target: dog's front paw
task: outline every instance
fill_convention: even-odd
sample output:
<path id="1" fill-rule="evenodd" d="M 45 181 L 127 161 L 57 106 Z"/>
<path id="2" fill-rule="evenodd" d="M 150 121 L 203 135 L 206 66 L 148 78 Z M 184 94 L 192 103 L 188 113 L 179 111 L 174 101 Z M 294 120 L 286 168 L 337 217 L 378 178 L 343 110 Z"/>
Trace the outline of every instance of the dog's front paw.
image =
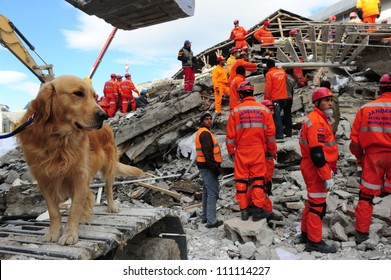
<path id="1" fill-rule="evenodd" d="M 49 230 L 43 237 L 42 240 L 45 242 L 51 242 L 55 243 L 59 240 L 61 233 L 61 231 L 56 231 L 54 232 Z"/>
<path id="2" fill-rule="evenodd" d="M 107 211 L 110 213 L 117 213 L 119 212 L 119 208 L 118 207 L 114 205 L 110 205 L 110 207 L 109 205 Z"/>
<path id="3" fill-rule="evenodd" d="M 60 239 L 59 238 L 58 244 L 63 245 L 73 245 L 77 243 L 79 239 L 77 234 L 76 233 L 72 233 L 66 232 L 68 233 L 63 234 Z"/>

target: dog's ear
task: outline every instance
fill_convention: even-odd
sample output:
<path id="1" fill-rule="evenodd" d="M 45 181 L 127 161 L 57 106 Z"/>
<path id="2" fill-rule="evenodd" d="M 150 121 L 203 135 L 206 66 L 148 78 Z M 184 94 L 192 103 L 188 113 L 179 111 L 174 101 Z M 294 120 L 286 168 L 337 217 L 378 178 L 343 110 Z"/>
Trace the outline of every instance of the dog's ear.
<path id="1" fill-rule="evenodd" d="M 53 113 L 52 108 L 53 104 L 53 97 L 55 93 L 55 89 L 51 81 L 42 85 L 38 93 L 37 97 L 33 100 L 31 104 L 31 108 L 34 114 L 36 114 L 36 117 L 44 123 L 48 122 L 51 118 Z"/>

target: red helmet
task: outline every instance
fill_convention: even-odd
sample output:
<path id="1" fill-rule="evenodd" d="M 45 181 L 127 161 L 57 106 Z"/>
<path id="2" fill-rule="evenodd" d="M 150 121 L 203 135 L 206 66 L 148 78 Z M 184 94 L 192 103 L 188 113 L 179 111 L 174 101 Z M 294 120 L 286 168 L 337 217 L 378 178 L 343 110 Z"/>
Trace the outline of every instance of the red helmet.
<path id="1" fill-rule="evenodd" d="M 127 74 L 126 72 L 125 77 L 131 77 L 131 76 L 128 72 Z"/>
<path id="2" fill-rule="evenodd" d="M 114 73 L 113 73 L 109 76 L 112 78 L 117 78 L 117 75 Z"/>
<path id="3" fill-rule="evenodd" d="M 270 22 L 269 21 L 265 21 L 263 24 L 264 26 L 268 26 L 269 27 L 270 26 Z"/>
<path id="4" fill-rule="evenodd" d="M 239 50 L 235 47 L 232 47 L 229 51 L 231 53 L 235 53 Z"/>
<path id="5" fill-rule="evenodd" d="M 117 75 L 117 79 L 122 79 L 123 76 L 121 75 Z"/>
<path id="6" fill-rule="evenodd" d="M 243 82 L 238 86 L 237 91 L 240 92 L 246 92 L 251 93 L 249 92 L 253 93 L 254 89 L 254 87 L 249 81 L 245 81 Z"/>
<path id="7" fill-rule="evenodd" d="M 379 84 L 379 88 L 383 89 L 384 90 L 391 90 L 391 72 L 387 74 L 384 74 L 380 79 Z"/>
<path id="8" fill-rule="evenodd" d="M 336 21 L 336 16 L 335 15 L 331 15 L 330 17 L 329 15 L 329 20 L 332 21 Z"/>
<path id="9" fill-rule="evenodd" d="M 270 109 L 275 109 L 275 107 L 274 103 L 270 100 L 265 100 L 261 102 L 263 103 L 262 104 L 269 108 Z"/>
<path id="10" fill-rule="evenodd" d="M 289 35 L 294 36 L 296 35 L 298 31 L 295 29 L 291 29 L 289 33 Z"/>
<path id="11" fill-rule="evenodd" d="M 222 56 L 218 56 L 217 59 L 218 62 L 225 60 L 226 59 Z"/>
<path id="12" fill-rule="evenodd" d="M 349 16 L 349 18 L 353 18 L 352 17 L 356 18 L 358 16 L 356 12 L 351 12 Z"/>
<path id="13" fill-rule="evenodd" d="M 239 20 L 235 19 L 237 20 L 234 20 L 233 24 L 234 22 L 234 25 L 239 24 Z"/>
<path id="14" fill-rule="evenodd" d="M 313 103 L 317 100 L 327 97 L 333 97 L 333 94 L 328 88 L 324 87 L 320 87 L 316 89 L 315 90 L 312 94 L 312 101 Z"/>

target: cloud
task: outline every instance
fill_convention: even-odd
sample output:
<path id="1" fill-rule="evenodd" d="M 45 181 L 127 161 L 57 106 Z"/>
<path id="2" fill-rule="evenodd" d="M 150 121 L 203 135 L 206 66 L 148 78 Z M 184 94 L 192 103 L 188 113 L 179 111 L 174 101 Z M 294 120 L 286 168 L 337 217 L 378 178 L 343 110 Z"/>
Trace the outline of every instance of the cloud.
<path id="1" fill-rule="evenodd" d="M 4 85 L 8 85 L 18 84 L 22 82 L 28 78 L 28 77 L 25 73 L 14 71 L 0 71 L 0 84 Z"/>

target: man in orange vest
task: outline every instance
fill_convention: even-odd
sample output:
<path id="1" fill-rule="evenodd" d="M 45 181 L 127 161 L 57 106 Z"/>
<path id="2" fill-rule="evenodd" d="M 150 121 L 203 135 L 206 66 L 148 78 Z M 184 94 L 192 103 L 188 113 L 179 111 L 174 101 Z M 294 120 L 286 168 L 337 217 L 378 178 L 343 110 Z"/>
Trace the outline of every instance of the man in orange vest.
<path id="1" fill-rule="evenodd" d="M 212 117 L 210 113 L 206 111 L 200 116 L 200 127 L 197 132 L 195 140 L 196 150 L 196 163 L 203 181 L 202 208 L 202 223 L 206 223 L 206 228 L 216 228 L 222 225 L 223 221 L 216 219 L 216 205 L 219 194 L 219 184 L 218 177 L 220 174 L 220 165 L 222 161 L 221 150 L 214 136 L 210 130 L 212 126 Z"/>
<path id="2" fill-rule="evenodd" d="M 110 77 L 112 78 L 104 84 L 104 88 L 103 90 L 104 96 L 109 105 L 108 112 L 107 110 L 108 117 L 113 117 L 115 113 L 117 108 L 116 103 L 116 101 L 118 97 L 118 91 L 116 81 L 117 75 L 113 73 Z"/>
<path id="3" fill-rule="evenodd" d="M 212 74 L 212 82 L 214 86 L 215 109 L 217 115 L 221 115 L 222 105 L 222 98 L 223 94 L 227 95 L 228 97 L 230 94 L 230 89 L 228 85 L 227 70 L 224 68 L 225 64 L 225 58 L 221 56 L 220 56 L 216 58 L 218 63 L 217 66 L 213 69 Z"/>
<path id="4" fill-rule="evenodd" d="M 288 109 L 288 96 L 286 84 L 287 75 L 283 68 L 276 69 L 274 60 L 268 59 L 266 64 L 268 71 L 265 76 L 265 80 L 264 99 L 272 100 L 276 107 L 275 108 L 273 116 L 276 129 L 276 139 L 284 139 L 284 132 L 282 120 L 281 115 L 281 110 L 284 110 L 285 128 L 288 137 L 290 137 L 292 133 L 292 121 L 291 114 Z"/>
<path id="5" fill-rule="evenodd" d="M 356 6 L 358 14 L 358 15 L 362 20 L 362 22 L 367 23 L 376 23 L 376 19 L 380 17 L 381 11 L 381 5 L 380 0 L 357 0 Z M 377 27 L 373 26 L 369 26 L 367 31 L 373 31 Z"/>
<path id="6" fill-rule="evenodd" d="M 262 219 L 269 218 L 272 212 L 272 202 L 267 196 L 264 182 L 266 170 L 265 158 L 266 152 L 275 155 L 277 151 L 277 147 L 274 136 L 275 130 L 272 115 L 268 109 L 260 103 L 256 102 L 253 96 L 254 88 L 248 81 L 244 81 L 238 89 L 242 101 L 230 114 L 227 125 L 226 134 L 226 144 L 228 153 L 234 162 L 234 172 L 236 193 L 235 197 L 240 207 L 242 220 L 248 220 L 250 215 L 252 215 L 252 220 L 256 222 Z"/>
<path id="7" fill-rule="evenodd" d="M 359 196 L 359 200 L 355 210 L 356 226 L 356 244 L 361 243 L 368 239 L 371 220 L 373 212 L 373 198 L 382 194 L 391 194 L 391 119 L 390 115 L 391 109 L 391 73 L 383 75 L 379 82 L 380 95 L 377 99 L 366 104 L 359 109 L 354 120 L 350 137 L 351 139 L 350 150 L 355 156 L 357 160 L 357 165 L 362 166 L 362 175 Z"/>
<path id="8" fill-rule="evenodd" d="M 239 94 L 237 90 L 240 84 L 245 81 L 245 72 L 246 72 L 244 67 L 240 65 L 236 69 L 236 75 L 230 85 L 230 98 L 229 102 L 230 112 L 240 103 L 240 98 Z"/>
<path id="9" fill-rule="evenodd" d="M 250 32 L 241 26 L 239 26 L 239 20 L 235 20 L 234 23 L 234 27 L 231 32 L 230 37 L 230 39 L 235 41 L 235 47 L 239 49 L 246 51 L 248 47 L 247 41 L 245 39 L 246 35 Z"/>
<path id="10" fill-rule="evenodd" d="M 308 198 L 302 215 L 301 230 L 301 242 L 306 243 L 305 247 L 307 251 L 318 251 L 324 253 L 333 253 L 337 252 L 337 248 L 333 245 L 329 245 L 324 242 L 322 238 L 322 221 L 326 211 L 326 200 L 328 192 L 332 190 L 334 183 L 332 170 L 331 166 L 335 165 L 338 158 L 338 147 L 333 134 L 332 128 L 328 120 L 332 113 L 332 106 L 333 94 L 329 89 L 322 87 L 315 89 L 312 95 L 312 101 L 315 107 L 308 115 L 303 123 L 299 140 L 302 158 L 300 168 L 306 185 Z"/>
<path id="11" fill-rule="evenodd" d="M 134 91 L 140 96 L 139 92 L 136 88 L 131 80 L 131 76 L 129 73 L 125 73 L 125 80 L 121 82 L 122 102 L 122 113 L 127 113 L 129 110 L 129 103 L 133 112 L 137 109 L 136 106 L 136 101 L 133 96 L 133 91 Z"/>

